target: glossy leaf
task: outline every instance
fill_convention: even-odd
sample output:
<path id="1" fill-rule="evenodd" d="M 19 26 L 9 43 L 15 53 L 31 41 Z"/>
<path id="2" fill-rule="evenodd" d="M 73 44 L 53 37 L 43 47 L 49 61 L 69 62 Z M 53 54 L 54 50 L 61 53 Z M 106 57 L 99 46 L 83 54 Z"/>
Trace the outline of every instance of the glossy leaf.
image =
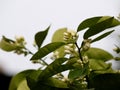
<path id="1" fill-rule="evenodd" d="M 19 73 L 13 77 L 10 83 L 9 90 L 17 90 L 18 88 L 19 87 L 19 89 L 20 90 L 20 88 L 22 88 L 22 89 L 21 90 L 23 89 L 24 90 L 24 87 L 25 86 L 21 87 L 21 85 L 20 87 L 18 86 L 22 84 L 21 83 L 23 84 L 24 83 L 26 83 L 24 81 L 28 75 L 29 76 L 33 71 L 34 73 L 34 70 L 25 70 L 27 71 L 23 71 Z M 26 89 L 26 86 L 25 87 Z M 29 89 L 28 88 L 28 90 L 29 90 Z"/>
<path id="2" fill-rule="evenodd" d="M 35 34 L 35 41 L 38 47 L 39 48 L 40 48 L 48 33 L 49 28 L 50 30 L 50 25 L 48 28 L 43 31 L 41 31 Z"/>
<path id="3" fill-rule="evenodd" d="M 104 17 L 100 19 L 96 24 L 92 26 L 86 31 L 84 35 L 84 39 L 86 39 L 101 32 L 109 28 L 114 27 L 120 25 L 120 22 L 113 17 Z"/>
<path id="4" fill-rule="evenodd" d="M 87 55 L 89 59 L 94 59 L 98 60 L 107 61 L 114 58 L 113 57 L 109 52 L 108 52 L 102 49 L 96 48 L 90 48 L 86 53 L 85 51 L 85 55 Z"/>
<path id="5" fill-rule="evenodd" d="M 96 24 L 102 17 L 103 16 L 98 16 L 100 17 L 95 17 L 89 18 L 85 20 L 81 23 L 80 24 L 77 29 L 77 33 L 78 32 L 82 30 L 90 27 Z"/>
<path id="6" fill-rule="evenodd" d="M 60 28 L 62 29 L 58 29 L 57 32 L 56 30 L 52 37 L 52 42 L 63 42 L 64 40 L 63 41 L 64 32 L 68 31 L 67 30 L 67 28 Z M 64 54 L 64 47 L 62 46 L 63 47 L 58 48 L 60 49 L 54 50 L 58 52 L 59 57 L 60 57 L 64 56 L 65 52 Z"/>
<path id="7" fill-rule="evenodd" d="M 16 42 L 14 42 L 14 41 L 9 39 L 4 36 L 3 37 L 0 42 L 0 48 L 5 51 L 9 51 L 8 52 L 18 49 L 23 47 L 14 43 Z"/>
<path id="8" fill-rule="evenodd" d="M 113 32 L 114 30 L 110 31 L 109 31 L 103 34 L 92 40 L 92 43 L 100 40 L 104 38 Z"/>
<path id="9" fill-rule="evenodd" d="M 41 48 L 32 56 L 31 60 L 41 59 L 42 58 L 52 52 L 64 45 L 66 44 L 62 42 L 54 42 L 49 44 L 48 44 Z"/>

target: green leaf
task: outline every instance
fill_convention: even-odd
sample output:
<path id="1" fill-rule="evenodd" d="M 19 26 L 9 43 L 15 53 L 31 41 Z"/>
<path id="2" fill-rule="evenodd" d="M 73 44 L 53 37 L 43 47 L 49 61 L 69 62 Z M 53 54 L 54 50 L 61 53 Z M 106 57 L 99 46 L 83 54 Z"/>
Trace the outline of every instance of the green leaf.
<path id="1" fill-rule="evenodd" d="M 38 78 L 39 78 L 39 81 L 47 79 L 52 76 L 56 74 L 65 70 L 66 70 L 66 67 L 63 65 L 61 64 L 63 63 L 67 60 L 69 59 L 66 58 L 59 58 L 57 59 L 51 63 L 51 64 L 47 66 L 45 70 L 43 70 Z M 69 69 L 68 67 L 67 69 Z"/>
<path id="2" fill-rule="evenodd" d="M 5 51 L 9 51 L 8 52 L 24 47 L 16 44 L 15 43 L 14 41 L 9 39 L 4 36 L 3 36 L 1 41 L 0 42 L 0 48 Z"/>
<path id="3" fill-rule="evenodd" d="M 104 61 L 109 61 L 107 60 L 113 59 L 113 56 L 108 52 L 102 49 L 96 48 L 90 48 L 86 53 L 85 51 L 85 55 L 87 55 L 89 59 L 96 59 Z"/>
<path id="4" fill-rule="evenodd" d="M 31 73 L 34 72 L 35 70 L 26 70 L 21 72 L 14 76 L 12 79 L 9 86 L 9 90 L 18 90 L 18 87 L 19 87 L 19 90 L 24 90 L 24 86 L 23 87 L 21 85 L 23 85 L 23 83 L 27 83 L 24 81 L 28 75 L 29 76 Z M 25 84 L 25 88 L 27 88 Z M 26 90 L 29 90 L 29 89 L 26 89 Z M 19 85 L 20 85 L 20 86 Z M 21 89 L 22 88 L 22 89 Z"/>
<path id="5" fill-rule="evenodd" d="M 70 70 L 68 77 L 70 79 L 74 79 L 79 77 L 83 77 L 89 73 L 88 69 L 89 71 L 89 66 L 87 64 L 85 67 L 80 69 L 76 68 L 72 70 Z"/>
<path id="6" fill-rule="evenodd" d="M 63 41 L 64 33 L 65 32 L 67 31 L 67 28 L 62 28 L 60 29 L 59 29 L 54 33 L 52 38 L 52 42 L 63 42 L 64 40 Z M 63 57 L 65 53 L 64 52 L 64 47 L 62 46 L 63 47 L 58 48 L 60 49 L 54 50 L 58 52 L 59 57 Z"/>
<path id="7" fill-rule="evenodd" d="M 104 38 L 113 32 L 114 30 L 110 31 L 109 31 L 103 34 L 92 40 L 92 43 L 100 40 Z"/>
<path id="8" fill-rule="evenodd" d="M 58 88 L 68 88 L 67 83 L 64 82 L 54 78 L 47 78 L 49 79 L 45 81 L 45 83 L 46 85 Z"/>
<path id="9" fill-rule="evenodd" d="M 35 41 L 38 47 L 39 48 L 40 48 L 48 33 L 48 31 L 50 28 L 50 26 L 43 31 L 41 31 L 35 34 Z"/>
<path id="10" fill-rule="evenodd" d="M 29 90 L 31 89 L 27 86 L 27 82 L 28 81 L 25 80 L 21 81 L 21 82 L 18 87 L 17 90 Z"/>
<path id="11" fill-rule="evenodd" d="M 111 69 L 111 64 L 108 64 L 101 60 L 91 59 L 89 61 L 90 68 L 97 73 L 109 73 L 113 72 L 112 67 Z M 109 68 L 109 72 L 107 71 Z"/>
<path id="12" fill-rule="evenodd" d="M 120 22 L 113 17 L 106 16 L 104 17 L 103 17 L 94 25 L 90 27 L 89 28 L 85 33 L 84 35 L 84 39 L 86 39 L 101 32 L 109 28 L 114 27 L 120 25 Z"/>
<path id="13" fill-rule="evenodd" d="M 35 90 L 33 89 L 37 90 L 38 89 L 39 90 L 40 89 L 41 90 L 45 90 L 41 88 L 45 88 L 46 87 L 48 89 L 53 90 L 49 88 L 55 87 L 53 88 L 68 88 L 67 84 L 64 82 L 57 79 L 51 77 L 41 82 L 38 82 L 38 78 L 41 73 L 41 70 L 37 70 L 33 72 L 28 76 L 27 77 L 27 83 L 30 88 L 30 90 Z M 34 88 L 38 88 L 36 89 Z"/>
<path id="14" fill-rule="evenodd" d="M 81 23 L 80 24 L 77 29 L 77 33 L 78 32 L 84 29 L 92 26 L 96 24 L 102 17 L 102 16 L 98 17 L 95 17 L 89 18 L 85 20 Z"/>
<path id="15" fill-rule="evenodd" d="M 64 45 L 66 44 L 63 42 L 54 42 L 49 44 L 48 44 L 41 48 L 32 56 L 31 60 L 41 59 L 42 58 L 52 52 Z"/>

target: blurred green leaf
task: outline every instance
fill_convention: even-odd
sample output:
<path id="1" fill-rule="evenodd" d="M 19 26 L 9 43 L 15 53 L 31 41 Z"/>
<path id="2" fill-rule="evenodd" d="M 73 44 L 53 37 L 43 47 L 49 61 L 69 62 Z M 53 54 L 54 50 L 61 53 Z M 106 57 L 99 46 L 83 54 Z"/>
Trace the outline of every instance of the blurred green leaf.
<path id="1" fill-rule="evenodd" d="M 60 28 L 62 29 L 58 29 L 57 32 L 56 30 L 52 37 L 52 42 L 63 42 L 64 40 L 63 41 L 64 33 L 65 32 L 67 31 L 67 28 Z M 60 49 L 54 50 L 58 52 L 59 57 L 60 57 L 64 56 L 65 52 L 64 54 L 64 47 L 62 46 L 63 47 L 58 48 Z"/>
<path id="2" fill-rule="evenodd" d="M 45 81 L 45 84 L 53 87 L 60 88 L 68 88 L 67 83 L 64 82 L 54 78 L 47 78 L 49 79 Z"/>
<path id="3" fill-rule="evenodd" d="M 90 48 L 86 53 L 85 51 L 85 55 L 87 55 L 89 59 L 96 59 L 104 61 L 109 61 L 107 60 L 113 59 L 113 56 L 108 52 L 102 49 L 98 48 Z"/>
<path id="4" fill-rule="evenodd" d="M 30 89 L 27 85 L 27 81 L 25 79 L 22 81 L 21 82 L 16 90 L 30 90 Z"/>
<path id="5" fill-rule="evenodd" d="M 106 73 L 114 73 L 113 69 L 111 68 L 111 64 L 108 64 L 102 61 L 103 60 L 90 59 L 89 62 L 90 67 L 94 72 L 95 73 L 101 73 L 99 74 Z"/>
<path id="6" fill-rule="evenodd" d="M 41 31 L 35 34 L 35 41 L 38 47 L 39 48 L 40 48 L 48 33 L 48 31 L 50 28 L 50 26 L 43 31 Z"/>
<path id="7" fill-rule="evenodd" d="M 113 17 L 107 16 L 102 17 L 95 25 L 94 25 L 90 27 L 89 28 L 85 33 L 84 35 L 84 39 L 86 39 L 101 32 L 109 28 L 110 28 L 120 25 L 120 22 L 116 19 Z"/>
<path id="8" fill-rule="evenodd" d="M 103 74 L 100 74 L 95 76 L 94 78 L 90 79 L 89 83 L 89 87 L 93 88 L 94 86 L 95 90 L 119 90 L 120 88 L 120 83 L 119 85 L 120 81 L 120 74 L 118 73 L 107 73 Z"/>
<path id="9" fill-rule="evenodd" d="M 113 32 L 114 30 L 110 31 L 109 31 L 103 34 L 92 40 L 92 43 L 100 40 L 104 38 Z"/>
<path id="10" fill-rule="evenodd" d="M 10 52 L 11 51 L 21 48 L 22 48 L 24 47 L 16 44 L 15 43 L 14 41 L 9 39 L 4 36 L 3 36 L 0 42 L 0 47 L 2 50 Z"/>
<path id="11" fill-rule="evenodd" d="M 27 88 L 26 85 L 22 87 L 23 84 L 27 82 L 23 80 L 26 80 L 26 77 L 30 75 L 31 73 L 35 71 L 36 70 L 26 70 L 24 71 L 23 71 L 14 76 L 11 81 L 9 86 L 9 90 L 20 90 L 24 90 L 24 88 Z M 27 89 L 25 90 L 30 90 L 28 89 Z M 19 87 L 19 89 L 17 88 Z M 19 86 L 19 85 L 20 85 L 21 86 Z M 22 88 L 23 89 L 21 89 L 21 88 Z"/>
<path id="12" fill-rule="evenodd" d="M 66 44 L 63 42 L 54 42 L 49 44 L 48 44 L 41 48 L 32 56 L 31 60 L 41 59 L 42 58 L 52 52 L 64 45 Z"/>

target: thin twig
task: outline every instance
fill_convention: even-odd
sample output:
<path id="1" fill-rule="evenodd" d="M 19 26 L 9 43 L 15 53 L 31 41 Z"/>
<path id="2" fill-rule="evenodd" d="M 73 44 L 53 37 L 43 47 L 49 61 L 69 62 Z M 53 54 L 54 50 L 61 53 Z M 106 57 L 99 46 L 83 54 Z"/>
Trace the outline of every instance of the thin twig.
<path id="1" fill-rule="evenodd" d="M 76 47 L 77 47 L 80 59 L 83 61 L 80 49 L 82 48 L 79 48 L 78 44 L 75 42 Z"/>

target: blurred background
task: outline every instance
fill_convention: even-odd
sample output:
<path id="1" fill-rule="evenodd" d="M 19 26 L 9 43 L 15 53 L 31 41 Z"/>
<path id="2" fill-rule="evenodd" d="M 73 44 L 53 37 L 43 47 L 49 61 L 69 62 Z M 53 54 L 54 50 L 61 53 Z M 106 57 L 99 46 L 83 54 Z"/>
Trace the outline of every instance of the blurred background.
<path id="1" fill-rule="evenodd" d="M 96 16 L 101 16 L 105 15 L 117 17 L 119 15 L 120 11 L 120 0 L 0 0 L 0 39 L 1 39 L 3 35 L 9 38 L 14 39 L 15 36 L 24 36 L 27 43 L 28 48 L 32 51 L 34 52 L 35 51 L 32 45 L 34 41 L 34 36 L 36 32 L 43 30 L 49 26 L 51 24 L 50 32 L 46 41 L 45 40 L 46 43 L 50 42 L 51 37 L 54 32 L 58 29 L 61 28 L 66 27 L 70 29 L 76 30 L 79 23 L 83 21 L 84 19 Z M 34 68 L 38 68 L 40 66 L 37 64 L 32 64 L 29 60 L 31 56 L 24 57 L 23 54 L 19 56 L 11 52 L 9 53 L 0 50 L 0 71 L 6 75 L 10 76 L 15 74 L 23 70 L 28 69 Z M 108 51 L 114 55 L 115 55 L 115 52 L 113 52 L 113 48 L 115 48 L 115 44 L 120 46 L 120 40 L 118 36 L 119 34 L 120 36 L 120 30 L 119 32 L 120 27 L 116 27 L 115 29 L 116 31 L 109 36 L 102 40 L 93 44 L 92 46 L 102 48 Z M 113 61 L 114 65 L 113 65 L 115 69 L 120 64 L 117 62 Z"/>

